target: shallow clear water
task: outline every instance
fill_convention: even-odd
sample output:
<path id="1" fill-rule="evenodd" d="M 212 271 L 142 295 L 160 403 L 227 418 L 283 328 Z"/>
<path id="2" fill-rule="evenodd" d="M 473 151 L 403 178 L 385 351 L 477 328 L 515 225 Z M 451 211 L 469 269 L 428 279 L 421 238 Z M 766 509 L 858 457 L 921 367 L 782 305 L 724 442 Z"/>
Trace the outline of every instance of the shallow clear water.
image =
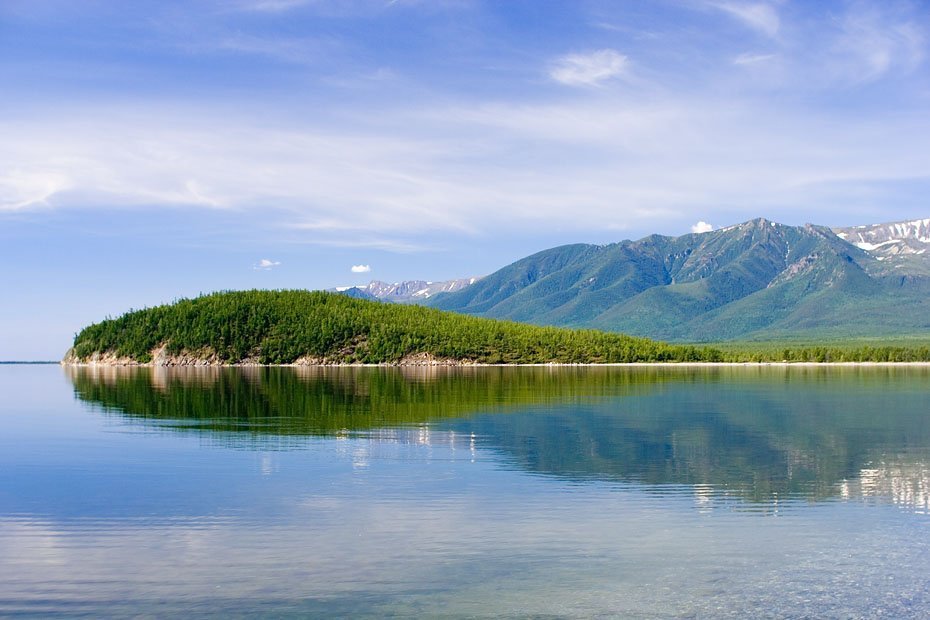
<path id="1" fill-rule="evenodd" d="M 925 368 L 594 368 L 102 370 L 0 365 L 0 616 L 285 616 L 294 615 L 500 617 L 927 617 L 930 613 L 930 372 Z"/>

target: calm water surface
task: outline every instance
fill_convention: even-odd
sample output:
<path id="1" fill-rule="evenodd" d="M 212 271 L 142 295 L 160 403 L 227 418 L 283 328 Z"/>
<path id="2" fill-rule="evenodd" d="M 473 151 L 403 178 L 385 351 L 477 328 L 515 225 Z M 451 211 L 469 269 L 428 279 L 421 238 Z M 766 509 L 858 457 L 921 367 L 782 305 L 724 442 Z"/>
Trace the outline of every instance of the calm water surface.
<path id="1" fill-rule="evenodd" d="M 930 373 L 926 368 L 689 368 L 277 369 L 69 369 L 0 365 L 0 616 L 282 616 L 613 617 L 662 618 L 751 617 L 924 618 L 930 615 Z"/>

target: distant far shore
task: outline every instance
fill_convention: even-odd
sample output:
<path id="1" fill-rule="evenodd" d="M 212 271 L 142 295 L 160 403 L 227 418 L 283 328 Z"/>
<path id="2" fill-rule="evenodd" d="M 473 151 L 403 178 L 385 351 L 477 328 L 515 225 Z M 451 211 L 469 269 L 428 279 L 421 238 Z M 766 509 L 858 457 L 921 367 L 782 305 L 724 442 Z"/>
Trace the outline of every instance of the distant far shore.
<path id="1" fill-rule="evenodd" d="M 53 360 L 0 360 L 0 365 L 47 365 L 60 364 L 61 362 Z"/>

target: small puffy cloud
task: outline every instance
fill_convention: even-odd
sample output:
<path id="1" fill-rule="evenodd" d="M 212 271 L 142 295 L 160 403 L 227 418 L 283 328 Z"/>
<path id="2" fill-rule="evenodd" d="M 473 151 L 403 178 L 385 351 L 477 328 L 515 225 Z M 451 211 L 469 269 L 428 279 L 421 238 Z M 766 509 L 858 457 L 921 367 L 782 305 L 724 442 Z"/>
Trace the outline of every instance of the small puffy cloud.
<path id="1" fill-rule="evenodd" d="M 370 265 L 363 265 L 355 265 L 351 266 L 351 273 L 370 273 L 371 269 Z"/>
<path id="2" fill-rule="evenodd" d="M 254 267 L 254 269 L 259 270 L 269 270 L 281 264 L 279 261 L 275 261 L 268 259 L 261 259 Z"/>
<path id="3" fill-rule="evenodd" d="M 627 71 L 629 63 L 628 57 L 612 49 L 603 49 L 584 54 L 568 54 L 558 59 L 551 68 L 549 75 L 552 79 L 566 85 L 579 86 L 596 86 L 612 78 L 623 75 Z"/>
<path id="4" fill-rule="evenodd" d="M 709 232 L 713 230 L 713 225 L 704 221 L 699 221 L 691 227 L 692 233 L 704 233 Z"/>

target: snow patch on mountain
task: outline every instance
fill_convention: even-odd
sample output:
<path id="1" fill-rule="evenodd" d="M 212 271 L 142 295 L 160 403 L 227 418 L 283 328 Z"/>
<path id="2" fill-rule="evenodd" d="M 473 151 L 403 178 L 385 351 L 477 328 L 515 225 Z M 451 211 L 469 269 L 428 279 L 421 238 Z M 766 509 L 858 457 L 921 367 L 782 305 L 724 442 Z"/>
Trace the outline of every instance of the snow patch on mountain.
<path id="1" fill-rule="evenodd" d="M 894 257 L 917 256 L 923 255 L 930 246 L 930 218 L 879 224 L 858 226 L 833 229 L 834 233 L 841 238 L 878 258 L 886 259 Z"/>
<path id="2" fill-rule="evenodd" d="M 344 292 L 349 288 L 354 288 L 373 297 L 381 300 L 402 303 L 421 301 L 443 292 L 456 292 L 476 282 L 479 278 L 473 277 L 436 282 L 432 281 L 416 280 L 388 283 L 382 281 L 374 280 L 365 286 L 347 287 L 338 287 L 334 290 Z"/>

